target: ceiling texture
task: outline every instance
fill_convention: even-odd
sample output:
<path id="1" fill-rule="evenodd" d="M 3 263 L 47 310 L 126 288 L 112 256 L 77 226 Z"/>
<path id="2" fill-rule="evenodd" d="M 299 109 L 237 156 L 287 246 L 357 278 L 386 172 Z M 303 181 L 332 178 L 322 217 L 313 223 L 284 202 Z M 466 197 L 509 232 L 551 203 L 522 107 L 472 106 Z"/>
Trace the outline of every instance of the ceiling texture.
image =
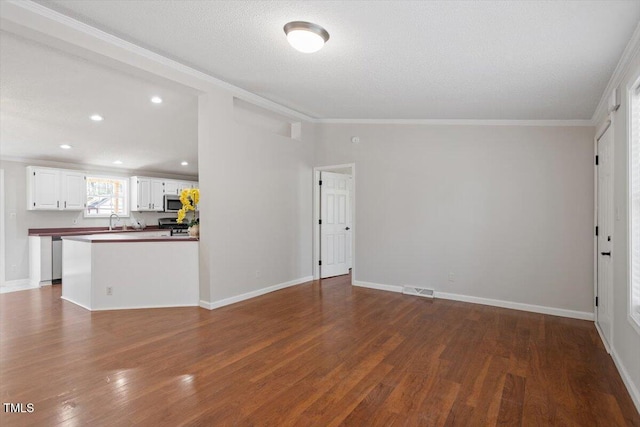
<path id="1" fill-rule="evenodd" d="M 40 0 L 36 3 L 319 121 L 344 120 L 590 120 L 640 19 L 640 1 L 254 1 Z M 102 167 L 190 175 L 197 175 L 197 96 L 194 90 L 137 70 L 109 65 L 93 56 L 62 49 L 42 37 L 37 41 L 0 30 L 0 153 L 3 158 L 37 159 L 77 163 Z M 314 54 L 303 54 L 288 46 L 283 29 L 285 22 L 303 20 L 321 24 L 332 36 L 324 48 Z M 148 102 L 151 96 L 160 95 L 165 101 L 158 106 Z M 106 117 L 99 123 L 88 120 L 96 112 Z M 74 149 L 62 151 L 59 144 L 71 144 Z M 183 159 L 191 163 L 185 167 L 178 165 Z"/>
<path id="2" fill-rule="evenodd" d="M 194 176 L 198 174 L 197 153 L 197 98 L 194 93 L 170 83 L 159 84 L 157 79 L 145 79 L 122 72 L 5 32 L 0 32 L 0 152 L 4 158 L 47 160 L 127 170 L 138 170 Z M 155 94 L 163 99 L 162 105 L 151 104 L 150 99 Z M 89 120 L 92 114 L 100 114 L 105 118 L 101 123 Z M 60 144 L 69 144 L 73 149 L 61 150 Z M 180 166 L 181 161 L 189 161 L 189 166 Z M 123 165 L 114 165 L 115 160 L 121 160 Z"/>
<path id="3" fill-rule="evenodd" d="M 328 119 L 417 119 L 590 120 L 621 55 L 640 20 L 640 1 L 232 1 L 38 0 L 45 6 L 313 118 Z M 283 30 L 284 24 L 294 20 L 304 20 L 322 25 L 332 35 L 325 47 L 315 54 L 300 54 L 288 45 Z"/>

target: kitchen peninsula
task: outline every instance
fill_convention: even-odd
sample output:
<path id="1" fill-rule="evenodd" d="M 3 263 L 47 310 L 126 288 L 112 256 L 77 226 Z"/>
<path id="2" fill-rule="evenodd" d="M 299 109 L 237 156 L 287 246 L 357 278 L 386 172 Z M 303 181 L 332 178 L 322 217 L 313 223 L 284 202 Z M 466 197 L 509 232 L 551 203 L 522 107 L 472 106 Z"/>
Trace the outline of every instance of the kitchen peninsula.
<path id="1" fill-rule="evenodd" d="M 134 233 L 112 233 L 80 236 L 63 236 L 62 298 L 90 310 L 103 310 L 187 306 L 197 306 L 199 302 L 198 238 L 170 236 L 139 236 Z"/>

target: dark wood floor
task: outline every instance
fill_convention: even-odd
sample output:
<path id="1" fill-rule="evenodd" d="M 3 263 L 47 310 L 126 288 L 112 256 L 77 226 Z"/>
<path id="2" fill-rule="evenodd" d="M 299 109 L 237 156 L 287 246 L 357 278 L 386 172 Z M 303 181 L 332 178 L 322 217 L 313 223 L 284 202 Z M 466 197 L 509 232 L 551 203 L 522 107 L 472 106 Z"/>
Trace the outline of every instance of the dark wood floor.
<path id="1" fill-rule="evenodd" d="M 213 311 L 195 308 L 112 311 L 92 313 L 60 299 L 60 286 L 0 295 L 1 324 L 0 347 L 0 391 L 3 402 L 34 403 L 35 413 L 0 414 L 0 425 L 91 426 L 146 425 L 263 425 L 328 426 L 332 425 L 527 426 L 640 426 L 640 419 L 612 362 L 590 322 L 443 300 L 430 300 L 349 286 L 344 277 L 301 285 Z"/>

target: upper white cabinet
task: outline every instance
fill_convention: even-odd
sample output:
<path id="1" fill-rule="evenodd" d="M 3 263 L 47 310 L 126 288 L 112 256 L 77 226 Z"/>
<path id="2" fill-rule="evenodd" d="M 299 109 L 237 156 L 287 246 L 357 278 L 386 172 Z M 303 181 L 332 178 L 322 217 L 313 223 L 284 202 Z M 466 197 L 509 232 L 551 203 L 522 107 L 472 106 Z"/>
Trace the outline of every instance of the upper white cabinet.
<path id="1" fill-rule="evenodd" d="M 135 176 L 131 178 L 131 211 L 162 211 L 164 207 L 165 181 L 161 179 Z"/>
<path id="2" fill-rule="evenodd" d="M 169 180 L 165 180 L 165 194 L 172 194 L 179 195 L 185 189 L 193 188 L 197 188 L 197 182 L 187 181 Z"/>
<path id="3" fill-rule="evenodd" d="M 80 171 L 29 166 L 27 169 L 27 190 L 28 188 L 27 207 L 28 210 L 84 210 L 86 202 L 86 174 Z"/>
<path id="4" fill-rule="evenodd" d="M 87 200 L 86 181 L 85 173 L 81 172 L 66 170 L 60 170 L 61 190 L 61 202 L 63 209 L 72 210 L 82 210 L 85 208 Z"/>

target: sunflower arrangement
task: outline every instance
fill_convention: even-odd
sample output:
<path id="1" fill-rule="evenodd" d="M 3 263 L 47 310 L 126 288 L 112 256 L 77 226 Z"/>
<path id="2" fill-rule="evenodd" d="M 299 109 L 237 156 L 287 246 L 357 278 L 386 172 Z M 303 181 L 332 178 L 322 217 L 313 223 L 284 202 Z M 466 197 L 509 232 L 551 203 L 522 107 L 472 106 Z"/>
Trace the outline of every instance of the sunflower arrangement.
<path id="1" fill-rule="evenodd" d="M 196 216 L 196 207 L 199 202 L 200 194 L 198 188 L 183 189 L 180 195 L 180 200 L 182 204 L 182 208 L 178 211 L 177 216 L 177 223 L 183 223 L 187 216 L 188 212 L 192 211 L 192 216 L 190 221 L 188 221 L 189 227 L 199 224 L 199 220 Z"/>

